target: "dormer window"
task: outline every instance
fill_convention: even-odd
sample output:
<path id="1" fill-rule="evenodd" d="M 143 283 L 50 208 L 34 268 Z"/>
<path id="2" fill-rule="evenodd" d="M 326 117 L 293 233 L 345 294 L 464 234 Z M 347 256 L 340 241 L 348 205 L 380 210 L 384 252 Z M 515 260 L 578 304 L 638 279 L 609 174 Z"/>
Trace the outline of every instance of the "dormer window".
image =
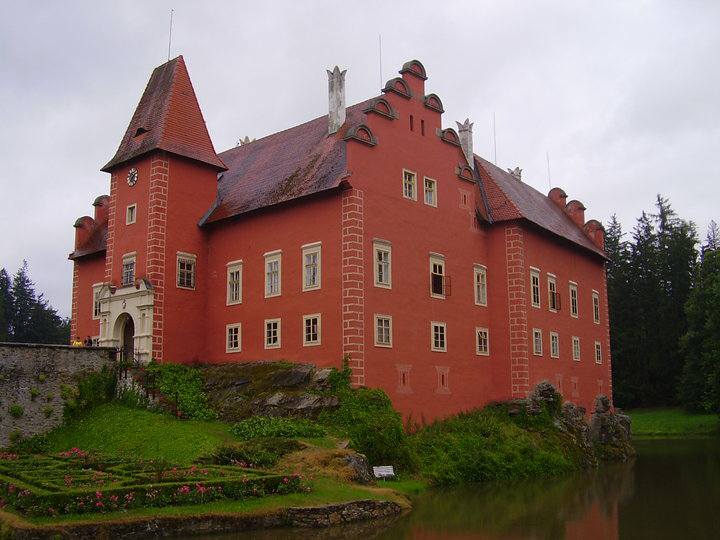
<path id="1" fill-rule="evenodd" d="M 138 127 L 134 135 L 134 137 L 137 137 L 144 134 L 145 133 L 146 133 L 150 130 L 148 130 L 143 127 Z"/>

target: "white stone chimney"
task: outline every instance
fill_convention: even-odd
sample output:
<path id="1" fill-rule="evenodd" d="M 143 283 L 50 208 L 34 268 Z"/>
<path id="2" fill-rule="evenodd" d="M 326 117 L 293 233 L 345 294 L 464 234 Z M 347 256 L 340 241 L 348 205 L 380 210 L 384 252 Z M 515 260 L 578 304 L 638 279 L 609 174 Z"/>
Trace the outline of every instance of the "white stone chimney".
<path id="1" fill-rule="evenodd" d="M 461 147 L 471 168 L 474 169 L 473 139 L 472 128 L 474 124 L 470 122 L 468 117 L 464 122 L 465 123 L 456 122 L 458 129 Z"/>
<path id="2" fill-rule="evenodd" d="M 336 133 L 344 123 L 346 118 L 345 83 L 345 78 L 346 70 L 341 71 L 336 65 L 333 71 L 327 70 L 328 78 L 328 93 L 329 103 L 328 126 L 328 134 Z"/>

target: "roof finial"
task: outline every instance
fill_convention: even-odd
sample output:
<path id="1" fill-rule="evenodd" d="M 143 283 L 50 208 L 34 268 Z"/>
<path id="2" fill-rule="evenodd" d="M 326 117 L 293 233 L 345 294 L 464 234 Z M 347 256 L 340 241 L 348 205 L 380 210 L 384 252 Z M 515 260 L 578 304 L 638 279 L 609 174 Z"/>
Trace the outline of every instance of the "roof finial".
<path id="1" fill-rule="evenodd" d="M 329 103 L 328 126 L 328 134 L 336 133 L 344 123 L 346 118 L 345 91 L 345 78 L 346 70 L 340 71 L 339 67 L 336 65 L 332 71 L 327 70 L 328 78 L 328 95 Z"/>

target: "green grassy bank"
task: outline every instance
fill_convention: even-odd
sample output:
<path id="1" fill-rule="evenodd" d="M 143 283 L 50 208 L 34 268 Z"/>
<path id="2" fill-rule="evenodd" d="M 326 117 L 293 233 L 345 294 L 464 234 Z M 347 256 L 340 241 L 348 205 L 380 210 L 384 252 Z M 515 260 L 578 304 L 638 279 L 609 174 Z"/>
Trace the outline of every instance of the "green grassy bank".
<path id="1" fill-rule="evenodd" d="M 694 414 L 678 408 L 663 408 L 661 409 L 639 409 L 626 412 L 632 418 L 632 429 L 634 437 L 684 437 L 707 436 L 720 436 L 720 416 L 713 414 Z"/>

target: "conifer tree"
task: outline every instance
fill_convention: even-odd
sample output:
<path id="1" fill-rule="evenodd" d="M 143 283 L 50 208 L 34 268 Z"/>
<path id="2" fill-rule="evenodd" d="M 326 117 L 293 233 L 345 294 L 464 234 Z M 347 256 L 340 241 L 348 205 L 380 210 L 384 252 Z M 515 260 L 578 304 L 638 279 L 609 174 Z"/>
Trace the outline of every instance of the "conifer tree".
<path id="1" fill-rule="evenodd" d="M 10 337 L 10 321 L 12 310 L 11 281 L 9 276 L 6 270 L 3 267 L 0 271 L 0 342 L 9 341 Z"/>
<path id="2" fill-rule="evenodd" d="M 18 270 L 13 278 L 11 293 L 13 301 L 13 309 L 11 321 L 11 329 L 12 341 L 19 342 L 30 342 L 32 335 L 31 325 L 34 306 L 36 299 L 34 285 L 29 277 L 27 261 L 23 261 L 22 267 Z"/>

